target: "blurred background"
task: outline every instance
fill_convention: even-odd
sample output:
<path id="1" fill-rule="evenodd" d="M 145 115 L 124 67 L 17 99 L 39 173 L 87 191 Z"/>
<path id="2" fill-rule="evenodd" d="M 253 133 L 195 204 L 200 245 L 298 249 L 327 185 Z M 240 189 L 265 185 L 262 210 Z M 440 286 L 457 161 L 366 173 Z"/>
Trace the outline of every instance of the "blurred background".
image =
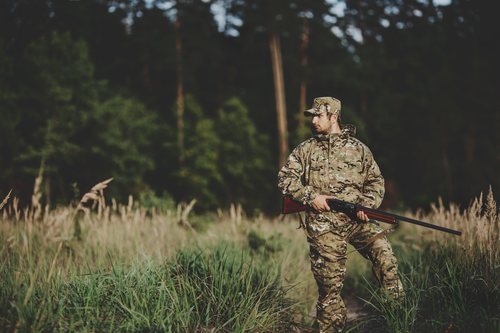
<path id="1" fill-rule="evenodd" d="M 300 0 L 184 0 L 172 1 L 38 0 L 2 0 L 0 6 L 0 195 L 4 196 L 11 187 L 24 205 L 30 203 L 36 177 L 40 176 L 44 203 L 54 206 L 77 200 L 95 183 L 114 176 L 109 195 L 123 202 L 130 193 L 144 204 L 172 204 L 197 198 L 196 210 L 205 211 L 240 203 L 249 214 L 279 212 L 279 197 L 275 178 L 283 160 L 295 145 L 310 136 L 309 124 L 301 113 L 318 96 L 334 96 L 342 101 L 342 121 L 357 125 L 357 136 L 371 148 L 386 179 L 386 208 L 424 208 L 439 197 L 464 204 L 481 191 L 498 188 L 500 164 L 500 69 L 495 1 L 445 0 L 308 1 Z"/>

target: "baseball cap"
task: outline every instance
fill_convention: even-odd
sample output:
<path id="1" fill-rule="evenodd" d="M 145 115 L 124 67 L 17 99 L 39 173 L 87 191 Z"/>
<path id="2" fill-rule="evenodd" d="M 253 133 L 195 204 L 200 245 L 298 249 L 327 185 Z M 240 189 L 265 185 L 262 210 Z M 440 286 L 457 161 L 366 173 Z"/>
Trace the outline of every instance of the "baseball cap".
<path id="1" fill-rule="evenodd" d="M 303 111 L 306 116 L 318 115 L 326 111 L 335 112 L 339 111 L 341 108 L 341 103 L 338 99 L 331 97 L 319 97 L 315 98 L 312 106 L 310 109 Z"/>

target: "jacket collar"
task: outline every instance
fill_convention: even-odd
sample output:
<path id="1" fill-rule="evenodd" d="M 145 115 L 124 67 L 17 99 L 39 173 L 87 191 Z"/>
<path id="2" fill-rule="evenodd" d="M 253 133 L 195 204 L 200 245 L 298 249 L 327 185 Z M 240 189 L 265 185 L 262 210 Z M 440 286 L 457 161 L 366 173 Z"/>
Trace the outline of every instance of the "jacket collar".
<path id="1" fill-rule="evenodd" d="M 336 138 L 337 137 L 346 138 L 350 136 L 354 136 L 356 133 L 356 128 L 354 125 L 350 124 L 343 124 L 345 125 L 341 125 L 341 133 L 319 134 L 314 136 L 315 139 L 319 141 L 325 141 Z"/>

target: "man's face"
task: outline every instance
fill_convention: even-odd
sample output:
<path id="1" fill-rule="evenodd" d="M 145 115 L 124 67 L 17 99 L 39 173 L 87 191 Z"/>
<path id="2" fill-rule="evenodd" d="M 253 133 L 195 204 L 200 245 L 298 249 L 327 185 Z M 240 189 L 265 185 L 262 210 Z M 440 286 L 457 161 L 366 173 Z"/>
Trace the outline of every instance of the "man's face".
<path id="1" fill-rule="evenodd" d="M 332 131 L 334 123 L 336 118 L 335 115 L 330 114 L 326 112 L 322 112 L 321 114 L 317 115 L 313 115 L 311 119 L 311 123 L 312 129 L 315 134 L 328 134 Z"/>

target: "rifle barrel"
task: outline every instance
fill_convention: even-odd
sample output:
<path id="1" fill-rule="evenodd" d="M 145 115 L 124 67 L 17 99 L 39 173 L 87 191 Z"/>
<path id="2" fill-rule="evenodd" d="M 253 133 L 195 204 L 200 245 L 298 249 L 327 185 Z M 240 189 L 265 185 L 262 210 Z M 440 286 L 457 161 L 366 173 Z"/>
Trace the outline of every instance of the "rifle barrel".
<path id="1" fill-rule="evenodd" d="M 440 226 L 436 225 L 426 222 L 414 219 L 409 218 L 402 216 L 386 212 L 382 212 L 378 210 L 362 206 L 358 206 L 358 209 L 369 212 L 376 213 L 382 213 L 391 217 L 395 219 L 396 220 L 408 222 L 410 223 L 419 225 L 433 229 L 449 233 L 457 235 L 461 235 L 462 233 L 463 232 L 459 231 Z"/>

